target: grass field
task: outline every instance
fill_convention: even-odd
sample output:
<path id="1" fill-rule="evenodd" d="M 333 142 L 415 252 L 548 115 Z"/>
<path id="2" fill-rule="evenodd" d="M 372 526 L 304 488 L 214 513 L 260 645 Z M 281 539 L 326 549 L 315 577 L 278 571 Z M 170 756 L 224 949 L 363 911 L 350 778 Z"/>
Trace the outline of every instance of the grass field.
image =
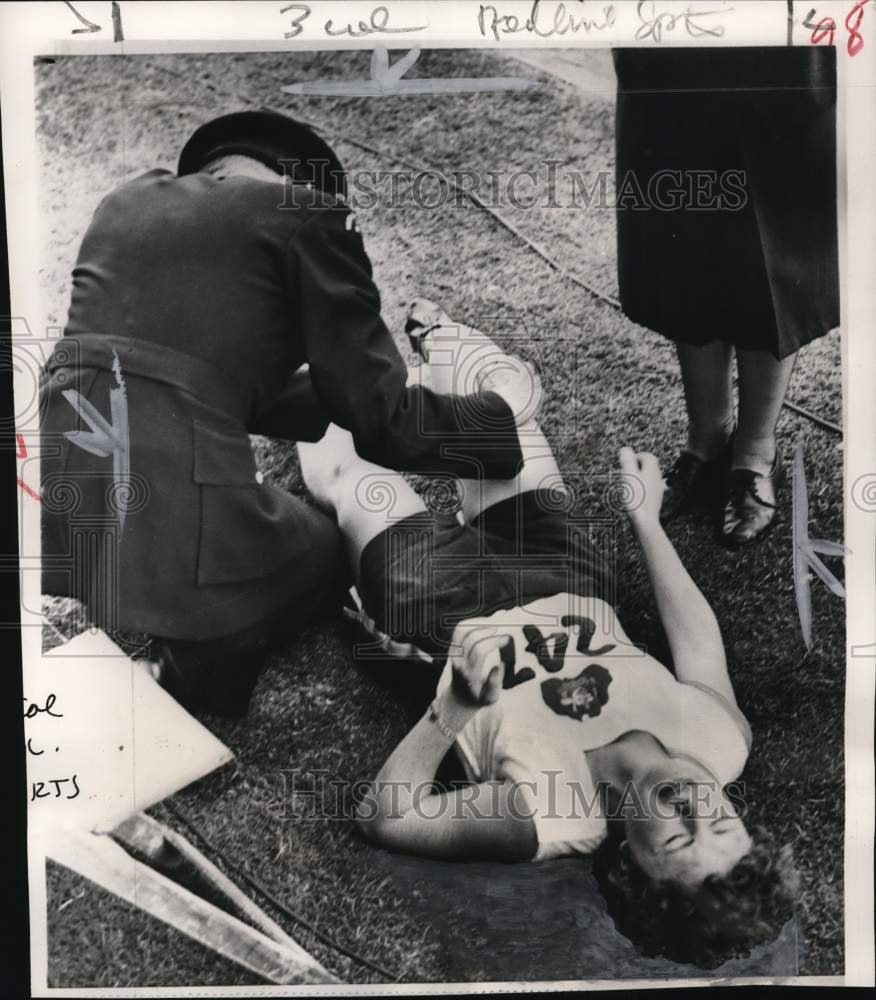
<path id="1" fill-rule="evenodd" d="M 242 721 L 204 720 L 235 753 L 236 762 L 174 797 L 223 855 L 215 860 L 252 874 L 311 925 L 404 981 L 594 978 L 673 975 L 677 968 L 644 960 L 612 929 L 584 861 L 515 866 L 439 864 L 391 857 L 364 844 L 350 823 L 317 816 L 320 796 L 290 804 L 283 771 L 320 771 L 347 783 L 370 777 L 427 703 L 435 679 L 428 670 L 356 664 L 338 614 L 317 622 L 264 671 L 248 716 Z M 416 71 L 430 76 L 525 75 L 544 81 L 538 92 L 447 98 L 289 98 L 279 87 L 298 80 L 368 76 L 368 53 L 60 58 L 37 66 L 39 138 L 44 172 L 44 266 L 41 276 L 51 322 L 64 323 L 71 264 L 91 213 L 102 196 L 122 179 L 154 166 L 173 167 L 178 149 L 198 123 L 226 111 L 262 105 L 285 109 L 323 127 L 350 171 L 401 169 L 405 160 L 447 171 L 533 169 L 553 158 L 590 176 L 613 163 L 613 106 L 602 94 L 590 95 L 528 66 L 477 52 L 439 51 L 424 54 Z M 584 485 L 581 502 L 610 514 L 602 496 L 619 446 L 627 443 L 671 461 L 683 438 L 685 416 L 672 346 L 552 269 L 519 238 L 467 203 L 424 209 L 407 197 L 358 212 L 390 329 L 401 331 L 405 305 L 418 294 L 436 298 L 452 313 L 539 363 L 547 397 L 541 419 L 565 474 Z M 790 501 L 787 490 L 776 530 L 753 550 L 734 554 L 715 547 L 708 524 L 688 520 L 671 531 L 688 569 L 715 609 L 725 635 L 738 699 L 753 728 L 756 743 L 744 777 L 752 816 L 792 843 L 805 881 L 799 925 L 780 947 L 735 970 L 837 974 L 843 971 L 843 779 L 844 607 L 820 585 L 813 585 L 814 646 L 807 655 L 799 632 L 792 579 Z M 58 867 L 49 868 L 49 984 L 56 986 L 162 986 L 247 984 L 255 979 Z M 616 295 L 613 216 L 608 210 L 521 209 L 505 203 L 499 211 L 568 269 L 609 296 Z M 798 440 L 805 446 L 813 536 L 842 539 L 842 439 L 786 410 L 779 429 L 787 455 Z M 793 378 L 789 398 L 833 422 L 841 422 L 840 341 L 835 333 L 806 349 Z M 618 519 L 619 615 L 633 638 L 666 655 L 656 612 L 631 536 Z M 386 976 L 344 955 L 309 928 L 273 911 L 290 933 L 347 982 L 381 982 Z M 257 439 L 257 457 L 267 477 L 296 493 L 303 492 L 292 445 Z M 69 629 L 69 607 L 49 601 L 50 616 L 61 630 Z M 156 814 L 178 826 L 179 817 L 158 806 Z M 545 194 L 545 167 L 536 182 Z"/>

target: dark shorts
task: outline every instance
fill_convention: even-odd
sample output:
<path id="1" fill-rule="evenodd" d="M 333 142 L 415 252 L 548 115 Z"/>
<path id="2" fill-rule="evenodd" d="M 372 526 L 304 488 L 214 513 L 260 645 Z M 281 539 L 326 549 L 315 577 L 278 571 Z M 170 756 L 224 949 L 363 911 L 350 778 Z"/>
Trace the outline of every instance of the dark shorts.
<path id="1" fill-rule="evenodd" d="M 529 491 L 491 506 L 471 522 L 462 526 L 452 515 L 422 512 L 401 520 L 370 541 L 362 553 L 360 595 L 365 609 L 380 630 L 398 642 L 410 643 L 438 659 L 445 655 L 455 626 L 464 619 L 479 617 L 560 593 L 594 596 L 612 602 L 609 569 L 613 552 L 611 523 L 567 512 L 564 496 L 545 490 Z"/>

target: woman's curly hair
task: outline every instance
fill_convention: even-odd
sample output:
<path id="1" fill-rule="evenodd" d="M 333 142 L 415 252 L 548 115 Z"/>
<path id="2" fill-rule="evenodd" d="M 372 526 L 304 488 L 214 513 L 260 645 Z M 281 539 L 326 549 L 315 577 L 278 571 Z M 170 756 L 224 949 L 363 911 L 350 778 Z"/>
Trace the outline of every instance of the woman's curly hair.
<path id="1" fill-rule="evenodd" d="M 618 927 L 644 954 L 711 969 L 732 958 L 748 954 L 759 943 L 777 938 L 784 924 L 793 916 L 800 880 L 794 865 L 790 844 L 779 847 L 767 830 L 759 826 L 752 831 L 752 847 L 725 876 L 709 875 L 697 889 L 687 889 L 672 883 L 655 881 L 640 868 L 625 845 L 603 845 L 595 858 L 595 870 L 610 913 Z"/>

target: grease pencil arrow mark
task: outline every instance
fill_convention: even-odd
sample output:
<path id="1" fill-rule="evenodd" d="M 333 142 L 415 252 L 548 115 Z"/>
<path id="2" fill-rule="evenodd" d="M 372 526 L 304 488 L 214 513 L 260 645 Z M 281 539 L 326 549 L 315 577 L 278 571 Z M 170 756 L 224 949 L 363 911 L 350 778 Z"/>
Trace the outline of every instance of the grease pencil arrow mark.
<path id="1" fill-rule="evenodd" d="M 478 93 L 494 91 L 523 91 L 540 87 L 539 82 L 523 78 L 509 77 L 403 79 L 404 75 L 413 67 L 420 57 L 421 49 L 416 46 L 394 64 L 390 64 L 388 51 L 385 46 L 376 46 L 372 51 L 370 80 L 315 80 L 287 85 L 281 89 L 285 94 L 320 96 L 347 96 L 370 97 Z"/>
<path id="2" fill-rule="evenodd" d="M 102 458 L 112 457 L 115 493 L 115 505 L 118 512 L 120 530 L 124 528 L 130 490 L 130 464 L 128 414 L 126 390 L 118 355 L 113 351 L 113 371 L 117 385 L 109 391 L 111 416 L 109 421 L 98 411 L 94 405 L 77 391 L 72 389 L 64 390 L 61 395 L 92 430 L 86 431 L 68 431 L 63 434 L 71 443 L 88 452 Z"/>
<path id="3" fill-rule="evenodd" d="M 840 543 L 818 539 L 810 539 L 808 532 L 809 511 L 802 442 L 798 443 L 794 452 L 792 497 L 793 507 L 792 532 L 794 583 L 799 618 L 805 644 L 808 651 L 812 646 L 812 613 L 809 575 L 810 569 L 836 597 L 845 598 L 845 587 L 821 560 L 818 554 L 830 557 L 843 557 L 847 549 Z"/>

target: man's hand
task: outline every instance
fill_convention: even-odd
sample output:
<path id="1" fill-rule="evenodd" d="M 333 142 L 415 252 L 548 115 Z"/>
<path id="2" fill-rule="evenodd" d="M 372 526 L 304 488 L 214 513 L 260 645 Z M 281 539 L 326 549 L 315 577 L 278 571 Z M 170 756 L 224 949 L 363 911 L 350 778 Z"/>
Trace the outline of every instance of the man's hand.
<path id="1" fill-rule="evenodd" d="M 533 365 L 514 355 L 503 354 L 494 361 L 485 363 L 478 376 L 478 387 L 482 390 L 489 390 L 497 393 L 505 400 L 514 415 L 515 423 L 519 427 L 534 419 L 541 405 L 543 391 L 540 378 Z"/>
<path id="2" fill-rule="evenodd" d="M 450 656 L 453 673 L 451 689 L 455 697 L 462 705 L 479 707 L 495 703 L 501 695 L 504 669 L 501 659 L 501 650 L 510 639 L 509 635 L 489 626 L 457 628 L 452 639 L 452 645 L 457 651 Z"/>
<path id="3" fill-rule="evenodd" d="M 635 453 L 630 447 L 622 447 L 618 453 L 624 486 L 621 502 L 634 527 L 638 530 L 659 525 L 659 517 L 665 484 L 658 461 L 653 454 L 646 452 Z"/>

